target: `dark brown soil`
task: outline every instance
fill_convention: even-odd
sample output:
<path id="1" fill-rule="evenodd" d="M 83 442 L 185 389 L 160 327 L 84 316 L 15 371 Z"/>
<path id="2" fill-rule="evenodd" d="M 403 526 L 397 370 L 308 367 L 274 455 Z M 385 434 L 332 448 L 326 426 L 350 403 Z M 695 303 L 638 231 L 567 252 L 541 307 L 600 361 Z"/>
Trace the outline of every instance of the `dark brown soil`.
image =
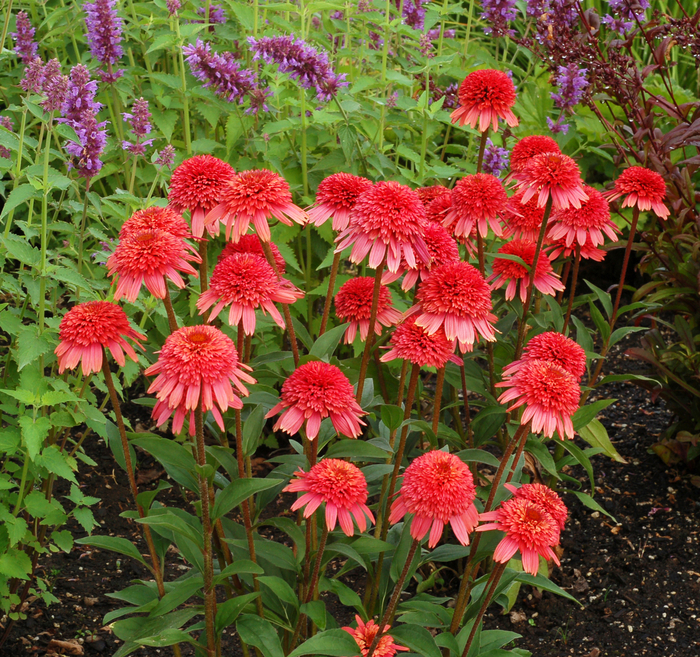
<path id="1" fill-rule="evenodd" d="M 494 604 L 485 625 L 518 632 L 524 636 L 514 644 L 540 657 L 606 657 L 621 656 L 698 657 L 700 653 L 700 490 L 692 484 L 691 472 L 666 467 L 648 448 L 673 419 L 661 403 L 651 404 L 648 393 L 628 384 L 613 384 L 601 395 L 620 399 L 600 415 L 616 448 L 627 462 L 621 465 L 601 455 L 593 458 L 596 481 L 595 498 L 615 519 L 585 508 L 575 497 L 569 496 L 570 519 L 562 536 L 563 553 L 561 568 L 554 568 L 550 578 L 581 601 L 581 607 L 559 597 L 524 586 L 510 615 L 500 615 Z M 127 587 L 131 581 L 148 575 L 143 567 L 127 558 L 83 546 L 75 546 L 70 554 L 57 554 L 43 562 L 40 575 L 48 580 L 60 602 L 48 608 L 30 601 L 26 608 L 27 620 L 17 624 L 0 655 L 10 657 L 28 654 L 44 655 L 51 639 L 74 640 L 84 647 L 85 655 L 113 655 L 120 643 L 103 623 L 104 615 L 123 604 L 106 596 Z M 130 538 L 146 553 L 145 546 L 131 523 L 118 515 L 131 507 L 125 476 L 101 440 L 93 440 L 85 449 L 98 466 L 81 470 L 83 493 L 101 498 L 94 511 L 103 533 Z M 142 457 L 139 467 L 143 490 L 155 485 L 159 476 L 165 476 L 154 462 Z M 166 579 L 174 579 L 189 567 L 176 555 L 169 563 Z M 164 504 L 186 506 L 188 502 L 173 489 L 160 498 Z M 341 625 L 351 621 L 354 611 L 337 607 L 331 610 Z M 235 637 L 228 636 L 223 652 L 228 656 L 240 654 Z M 591 492 L 587 477 L 580 467 L 569 474 L 580 479 L 583 491 Z M 149 648 L 135 654 L 152 656 L 168 654 L 168 650 Z M 363 576 L 345 581 L 361 591 Z M 72 526 L 75 537 L 85 535 L 79 527 Z"/>

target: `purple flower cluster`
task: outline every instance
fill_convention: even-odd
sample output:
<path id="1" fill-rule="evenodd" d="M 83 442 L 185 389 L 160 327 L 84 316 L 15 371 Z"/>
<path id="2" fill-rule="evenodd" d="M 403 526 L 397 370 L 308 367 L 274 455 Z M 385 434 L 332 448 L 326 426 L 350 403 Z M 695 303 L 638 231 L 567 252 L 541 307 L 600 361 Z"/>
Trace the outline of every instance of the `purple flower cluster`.
<path id="1" fill-rule="evenodd" d="M 134 143 L 127 141 L 122 141 L 122 148 L 137 156 L 144 154 L 147 146 L 152 145 L 153 139 L 147 139 L 143 140 L 151 131 L 152 127 L 150 122 L 151 118 L 148 101 L 142 98 L 140 98 L 133 103 L 133 113 L 123 113 L 124 121 L 128 121 L 132 132 L 136 138 Z"/>
<path id="2" fill-rule="evenodd" d="M 643 19 L 645 11 L 650 7 L 649 0 L 609 0 L 610 9 L 618 15 L 618 18 L 606 13 L 602 20 L 611 30 L 618 32 L 622 37 L 633 29 L 635 22 Z"/>
<path id="3" fill-rule="evenodd" d="M 547 123 L 548 127 L 553 134 L 561 133 L 563 134 L 567 134 L 569 129 L 569 124 L 563 122 L 561 115 L 555 122 L 549 117 L 546 118 Z"/>
<path id="4" fill-rule="evenodd" d="M 21 11 L 17 13 L 16 22 L 16 32 L 9 35 L 14 39 L 15 43 L 14 52 L 20 55 L 25 64 L 29 62 L 36 56 L 38 49 L 38 44 L 34 42 L 35 30 L 32 26 L 26 11 Z"/>
<path id="5" fill-rule="evenodd" d="M 249 107 L 243 112 L 246 114 L 253 115 L 257 115 L 259 111 L 270 112 L 270 109 L 266 102 L 267 98 L 273 95 L 273 93 L 269 86 L 264 87 L 260 86 L 256 86 L 248 93 L 249 103 Z"/>
<path id="6" fill-rule="evenodd" d="M 6 116 L 0 116 L 0 125 L 9 131 L 12 131 L 14 126 L 11 118 Z M 3 146 L 0 146 L 0 157 L 11 159 L 11 151 L 7 148 Z"/>
<path id="7" fill-rule="evenodd" d="M 208 24 L 222 24 L 226 22 L 227 18 L 222 5 L 211 4 L 209 7 L 209 13 Z M 206 18 L 206 7 L 199 7 L 196 11 L 197 15 Z M 197 22 L 204 22 L 202 21 L 194 21 Z"/>
<path id="8" fill-rule="evenodd" d="M 114 71 L 112 67 L 121 58 L 123 51 L 121 44 L 122 34 L 122 21 L 115 8 L 117 0 L 95 0 L 91 3 L 87 2 L 82 6 L 86 13 L 87 40 L 93 57 L 104 65 L 108 70 L 99 72 L 102 82 L 113 83 L 124 73 L 123 69 Z"/>
<path id="9" fill-rule="evenodd" d="M 440 37 L 441 31 L 441 27 L 437 27 L 428 31 L 427 34 L 431 41 L 437 41 Z M 450 39 L 455 38 L 456 33 L 456 29 L 448 29 L 444 31 L 443 39 L 444 38 Z"/>
<path id="10" fill-rule="evenodd" d="M 277 64 L 280 72 L 288 73 L 292 79 L 297 80 L 302 87 L 308 89 L 312 88 L 316 90 L 317 98 L 322 102 L 327 102 L 338 93 L 339 88 L 348 84 L 345 79 L 345 74 L 336 75 L 331 67 L 327 53 L 314 48 L 301 39 L 297 39 L 292 35 L 256 38 L 248 36 L 248 42 L 254 61 L 261 60 L 269 64 Z"/>
<path id="11" fill-rule="evenodd" d="M 551 92 L 551 96 L 554 101 L 556 106 L 564 110 L 570 110 L 582 100 L 585 90 L 589 85 L 586 77 L 587 69 L 579 69 L 576 64 L 572 63 L 567 66 L 558 66 L 558 74 L 555 81 L 559 89 L 558 93 Z"/>
<path id="12" fill-rule="evenodd" d="M 172 17 L 175 16 L 180 9 L 181 8 L 181 4 L 180 0 L 166 0 L 166 7 L 170 16 Z"/>
<path id="13" fill-rule="evenodd" d="M 102 105 L 94 100 L 97 92 L 97 82 L 91 79 L 89 70 L 83 64 L 78 64 L 71 69 L 67 93 L 61 109 L 63 120 L 68 123 L 80 121 L 83 114 L 86 111 L 96 114 L 100 109 Z"/>
<path id="14" fill-rule="evenodd" d="M 434 53 L 432 52 L 433 46 L 432 41 L 428 33 L 424 33 L 420 35 L 419 46 L 419 50 L 425 57 L 429 59 L 434 57 Z"/>
<path id="15" fill-rule="evenodd" d="M 547 39 L 563 34 L 570 30 L 578 20 L 578 14 L 575 0 L 527 0 L 527 15 L 536 18 L 536 38 L 539 43 L 545 43 Z"/>
<path id="16" fill-rule="evenodd" d="M 495 36 L 512 36 L 515 32 L 507 25 L 516 18 L 516 0 L 482 0 L 482 10 L 481 18 L 487 22 L 487 25 L 484 29 L 485 34 L 492 34 Z"/>
<path id="17" fill-rule="evenodd" d="M 508 149 L 496 146 L 489 137 L 487 139 L 482 164 L 482 172 L 488 174 L 499 177 L 503 171 L 507 169 L 509 165 L 509 153 Z"/>
<path id="18" fill-rule="evenodd" d="M 228 52 L 216 53 L 211 51 L 210 44 L 197 39 L 196 45 L 183 46 L 183 52 L 186 58 L 193 76 L 203 82 L 205 88 L 210 88 L 215 94 L 229 102 L 243 103 L 245 96 L 256 88 L 256 75 L 253 71 L 241 68 L 240 63 L 236 61 L 234 53 Z"/>
<path id="19" fill-rule="evenodd" d="M 416 30 L 422 30 L 424 26 L 425 16 L 426 13 L 423 7 L 423 0 L 403 0 L 402 13 L 405 24 Z"/>
<path id="20" fill-rule="evenodd" d="M 166 167 L 169 169 L 171 169 L 174 163 L 175 157 L 176 152 L 174 147 L 170 144 L 168 144 L 158 153 L 155 161 L 155 165 L 162 168 Z"/>
<path id="21" fill-rule="evenodd" d="M 98 122 L 93 113 L 86 111 L 81 118 L 81 122 L 73 126 L 78 137 L 79 142 L 68 142 L 65 148 L 71 158 L 68 164 L 70 170 L 75 168 L 80 176 L 90 179 L 98 173 L 103 165 L 100 156 L 106 145 L 106 130 L 103 129 L 107 122 Z"/>
<path id="22" fill-rule="evenodd" d="M 39 94 L 42 92 L 43 84 L 45 79 L 44 68 L 44 61 L 39 57 L 34 57 L 28 64 L 25 69 L 24 75 L 20 83 L 20 85 L 25 92 Z"/>
<path id="23" fill-rule="evenodd" d="M 41 75 L 41 92 L 45 97 L 40 104 L 46 112 L 60 111 L 67 97 L 69 83 L 68 77 L 61 74 L 61 67 L 60 62 L 56 59 L 51 59 L 43 68 Z M 36 58 L 32 63 L 36 63 Z"/>

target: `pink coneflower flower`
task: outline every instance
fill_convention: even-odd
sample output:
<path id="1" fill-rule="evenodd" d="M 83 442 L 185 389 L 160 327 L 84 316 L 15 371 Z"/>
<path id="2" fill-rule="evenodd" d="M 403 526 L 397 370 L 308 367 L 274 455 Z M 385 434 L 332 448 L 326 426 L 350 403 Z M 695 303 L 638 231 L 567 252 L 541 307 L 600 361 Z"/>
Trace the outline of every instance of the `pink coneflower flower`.
<path id="1" fill-rule="evenodd" d="M 81 362 L 83 375 L 87 376 L 102 369 L 103 361 L 103 348 L 108 349 L 118 364 L 123 367 L 126 361 L 124 351 L 133 361 L 138 362 L 137 354 L 125 338 L 132 339 L 140 349 L 139 340 L 145 340 L 146 336 L 132 329 L 125 313 L 118 305 L 105 301 L 91 301 L 75 305 L 65 314 L 60 323 L 59 330 L 59 344 L 54 352 L 58 358 L 59 374 L 68 369 L 74 369 Z"/>
<path id="2" fill-rule="evenodd" d="M 319 361 L 312 361 L 298 367 L 284 383 L 281 390 L 280 401 L 265 417 L 269 418 L 283 411 L 273 429 L 292 434 L 297 433 L 306 420 L 306 433 L 309 440 L 313 440 L 318 434 L 322 418 L 329 417 L 337 432 L 351 438 L 357 438 L 361 433 L 361 427 L 366 424 L 359 418 L 366 414 L 355 400 L 353 387 L 347 378 L 338 367 Z"/>
<path id="3" fill-rule="evenodd" d="M 433 199 L 426 207 L 426 217 L 429 222 L 443 224 L 446 215 L 452 208 L 452 197 L 451 190 L 447 190 L 447 191 Z"/>
<path id="4" fill-rule="evenodd" d="M 339 459 L 326 458 L 321 460 L 307 472 L 300 469 L 295 473 L 296 478 L 292 479 L 283 492 L 305 492 L 292 505 L 291 510 L 295 511 L 305 506 L 303 516 L 308 519 L 322 503 L 326 503 L 325 514 L 326 527 L 330 532 L 334 529 L 338 520 L 342 531 L 348 536 L 354 536 L 353 517 L 361 533 L 367 530 L 367 518 L 374 523 L 374 516 L 366 504 L 368 493 L 366 480 L 361 470 L 353 464 Z"/>
<path id="5" fill-rule="evenodd" d="M 552 437 L 555 429 L 561 439 L 575 437 L 571 416 L 578 410 L 580 398 L 580 388 L 576 377 L 557 363 L 533 359 L 522 363 L 516 373 L 495 386 L 510 388 L 500 395 L 498 400 L 501 404 L 517 400 L 507 411 L 526 405 L 521 421 L 522 426 L 532 420 L 532 430 L 536 433 L 543 433 L 547 437 Z"/>
<path id="6" fill-rule="evenodd" d="M 505 72 L 489 69 L 475 71 L 469 74 L 462 83 L 458 91 L 459 107 L 451 113 L 451 121 L 462 126 L 468 123 L 472 129 L 478 125 L 478 130 L 483 133 L 491 126 L 494 131 L 498 131 L 498 118 L 505 120 L 510 127 L 518 126 L 518 119 L 511 110 L 516 101 L 516 92 L 513 82 Z"/>
<path id="7" fill-rule="evenodd" d="M 332 225 L 334 231 L 341 231 L 346 229 L 350 220 L 350 213 L 360 195 L 372 187 L 373 183 L 365 178 L 346 173 L 338 173 L 325 178 L 318 186 L 315 203 L 308 209 L 309 222 L 321 227 L 331 216 L 333 220 Z"/>
<path id="8" fill-rule="evenodd" d="M 474 342 L 481 336 L 488 341 L 495 341 L 495 330 L 492 325 L 497 319 L 492 313 L 492 304 L 489 286 L 476 268 L 465 262 L 456 262 L 439 266 L 433 269 L 429 277 L 420 284 L 416 297 L 418 303 L 407 311 L 407 315 L 418 313 L 416 324 L 425 328 L 431 335 L 442 327 L 448 340 L 458 340 L 461 351 L 472 351 Z"/>
<path id="9" fill-rule="evenodd" d="M 438 185 L 416 188 L 416 193 L 425 207 L 427 209 L 431 202 L 444 194 L 449 194 L 450 190 L 446 187 L 438 184 Z"/>
<path id="10" fill-rule="evenodd" d="M 669 216 L 670 211 L 662 202 L 666 196 L 666 183 L 661 175 L 644 167 L 634 166 L 625 170 L 616 181 L 613 189 L 605 193 L 607 200 L 612 201 L 626 195 L 621 207 L 632 207 L 636 206 L 642 211 L 653 210 L 660 218 L 665 219 Z"/>
<path id="11" fill-rule="evenodd" d="M 574 341 L 560 333 L 554 332 L 546 332 L 533 337 L 526 345 L 521 359 L 510 364 L 503 369 L 503 376 L 512 376 L 524 362 L 531 360 L 539 360 L 556 363 L 575 377 L 578 382 L 586 371 L 586 355 L 584 349 Z"/>
<path id="12" fill-rule="evenodd" d="M 562 255 L 568 257 L 575 253 L 574 245 L 567 247 L 564 238 L 552 242 L 548 247 L 550 251 L 550 258 L 552 261 Z M 588 243 L 580 247 L 580 257 L 583 259 L 589 259 L 597 262 L 601 262 L 605 259 L 607 252 Z"/>
<path id="13" fill-rule="evenodd" d="M 580 209 L 572 207 L 554 212 L 550 218 L 547 236 L 550 240 L 563 239 L 567 247 L 575 243 L 582 245 L 589 243 L 595 247 L 604 243 L 604 234 L 608 236 L 612 242 L 618 240 L 616 233 L 620 232 L 616 225 L 611 221 L 609 205 L 601 192 L 589 186 L 583 186 L 589 200 L 582 202 Z"/>
<path id="14" fill-rule="evenodd" d="M 217 235 L 219 223 L 226 223 L 226 238 L 236 242 L 247 232 L 251 220 L 258 236 L 263 242 L 269 242 L 271 238 L 270 230 L 267 220 L 272 217 L 287 225 L 291 226 L 295 222 L 303 226 L 309 219 L 305 211 L 292 203 L 292 195 L 288 184 L 280 175 L 265 169 L 260 169 L 235 173 L 222 192 L 220 203 L 207 214 L 204 222 L 207 227 L 215 223 Z"/>
<path id="15" fill-rule="evenodd" d="M 545 153 L 561 153 L 560 148 L 556 141 L 550 137 L 542 135 L 532 135 L 520 139 L 514 146 L 511 152 L 510 159 L 510 165 L 512 173 L 517 173 L 521 172 L 533 156 Z"/>
<path id="16" fill-rule="evenodd" d="M 374 620 L 370 620 L 365 624 L 360 616 L 356 614 L 355 618 L 358 628 L 344 627 L 342 629 L 350 633 L 358 644 L 362 657 L 367 657 L 371 646 L 380 628 Z M 379 640 L 373 654 L 377 657 L 394 657 L 397 651 L 408 651 L 408 648 L 395 644 L 392 635 L 386 634 L 391 628 L 387 624 L 384 628 L 384 633 Z"/>
<path id="17" fill-rule="evenodd" d="M 202 262 L 194 248 L 182 239 L 160 229 L 147 229 L 133 232 L 121 239 L 114 252 L 107 261 L 108 275 L 116 275 L 117 285 L 114 297 L 117 301 L 123 297 L 132 302 L 137 298 L 143 283 L 154 296 L 161 299 L 165 298 L 167 291 L 166 277 L 181 289 L 187 285 L 178 272 L 182 272 L 196 277 L 198 273 L 187 261 Z"/>
<path id="18" fill-rule="evenodd" d="M 519 238 L 526 240 L 537 241 L 544 217 L 544 207 L 537 206 L 537 198 L 533 197 L 526 203 L 522 203 L 523 193 L 525 192 L 521 191 L 509 198 L 503 217 L 505 225 L 503 236 Z"/>
<path id="19" fill-rule="evenodd" d="M 409 267 L 415 267 L 417 257 L 429 262 L 429 254 L 422 236 L 426 217 L 424 207 L 416 193 L 408 187 L 393 181 L 382 181 L 375 185 L 359 197 L 351 214 L 350 224 L 337 238 L 338 245 L 335 252 L 339 252 L 352 245 L 350 260 L 354 263 L 360 263 L 369 254 L 369 266 L 374 269 L 378 268 L 386 256 L 386 264 L 389 271 L 396 272 L 401 265 L 402 255 Z"/>
<path id="20" fill-rule="evenodd" d="M 120 240 L 138 231 L 155 229 L 164 231 L 176 237 L 183 239 L 187 237 L 191 237 L 190 229 L 187 223 L 180 214 L 169 207 L 152 207 L 136 211 L 122 226 L 119 234 Z"/>
<path id="21" fill-rule="evenodd" d="M 463 363 L 454 353 L 455 345 L 455 340 L 448 340 L 443 329 L 438 329 L 434 334 L 428 334 L 427 330 L 417 325 L 413 317 L 409 317 L 396 328 L 390 339 L 391 348 L 379 359 L 383 362 L 388 362 L 395 359 L 401 359 L 423 367 L 434 367 L 438 369 L 444 367 L 448 360 L 458 365 Z"/>
<path id="22" fill-rule="evenodd" d="M 522 302 L 526 302 L 530 273 L 523 265 L 515 261 L 495 256 L 493 263 L 493 273 L 485 280 L 491 284 L 491 289 L 498 289 L 507 283 L 505 297 L 507 301 L 515 297 L 518 286 L 520 291 L 519 295 Z M 553 270 L 549 257 L 545 252 L 541 250 L 535 269 L 535 273 L 533 281 L 534 287 L 543 294 L 554 295 L 556 291 L 563 290 L 564 286 L 558 276 Z M 537 246 L 535 242 L 526 240 L 512 240 L 499 248 L 498 253 L 506 255 L 519 256 L 530 268 L 533 263 Z"/>
<path id="23" fill-rule="evenodd" d="M 520 498 L 528 500 L 536 504 L 550 514 L 557 524 L 560 530 L 564 530 L 568 514 L 568 509 L 557 493 L 547 486 L 537 483 L 530 483 L 517 487 L 510 483 L 507 483 L 503 486 L 510 491 L 516 498 Z"/>
<path id="24" fill-rule="evenodd" d="M 401 487 L 397 498 L 392 504 L 389 522 L 394 525 L 408 513 L 414 514 L 411 524 L 410 534 L 414 539 L 420 540 L 430 531 L 428 546 L 432 549 L 441 538 L 445 524 L 450 524 L 459 542 L 463 545 L 469 545 L 469 534 L 478 523 L 479 515 L 473 503 L 476 496 L 476 490 L 471 472 L 466 464 L 453 454 L 437 450 L 433 450 L 418 457 L 405 470 Z"/>
<path id="25" fill-rule="evenodd" d="M 573 159 L 560 153 L 542 153 L 532 157 L 522 170 L 515 174 L 519 188 L 523 193 L 522 202 L 525 203 L 536 196 L 539 207 L 545 207 L 549 196 L 551 195 L 553 209 L 565 209 L 571 206 L 578 208 L 589 198 L 583 189 L 579 167 Z"/>
<path id="26" fill-rule="evenodd" d="M 347 281 L 342 285 L 335 298 L 336 315 L 343 322 L 351 322 L 345 333 L 344 343 L 349 344 L 353 342 L 359 329 L 361 341 L 365 341 L 369 333 L 372 302 L 373 298 L 374 277 L 358 277 Z M 387 287 L 381 286 L 379 292 L 379 300 L 374 330 L 376 335 L 381 335 L 382 326 L 393 326 L 401 320 L 402 314 L 393 307 L 391 292 Z"/>
<path id="27" fill-rule="evenodd" d="M 499 222 L 499 218 L 505 211 L 508 201 L 507 195 L 500 180 L 492 175 L 480 173 L 468 176 L 458 181 L 451 193 L 452 209 L 447 212 L 443 225 L 453 234 L 459 238 L 469 237 L 473 227 L 476 223 L 479 233 L 482 237 L 487 235 L 489 226 L 498 237 L 502 236 L 502 228 Z"/>
<path id="28" fill-rule="evenodd" d="M 236 253 L 248 253 L 265 257 L 261 242 L 257 235 L 253 234 L 245 234 L 237 243 L 228 242 L 218 257 L 218 262 L 220 262 L 225 258 Z M 280 274 L 286 273 L 286 263 L 276 244 L 269 242 L 275 263 Z"/>
<path id="29" fill-rule="evenodd" d="M 455 262 L 459 260 L 459 251 L 457 243 L 441 225 L 428 222 L 424 225 L 424 240 L 430 256 L 430 261 L 426 263 L 417 258 L 417 267 L 412 269 L 404 265 L 395 273 L 386 271 L 382 277 L 382 284 L 387 285 L 397 280 L 405 273 L 401 286 L 404 291 L 411 289 L 420 280 L 426 279 L 432 268 L 450 262 Z"/>
<path id="30" fill-rule="evenodd" d="M 497 510 L 480 514 L 480 519 L 496 521 L 478 526 L 477 531 L 500 530 L 507 534 L 499 543 L 494 552 L 493 559 L 499 563 L 506 563 L 520 550 L 522 560 L 523 570 L 536 576 L 539 568 L 539 556 L 553 560 L 559 565 L 559 560 L 552 548 L 559 543 L 560 530 L 556 521 L 543 507 L 528 499 L 515 497 L 503 502 Z"/>
<path id="31" fill-rule="evenodd" d="M 207 325 L 182 327 L 167 337 L 159 355 L 158 361 L 144 372 L 147 376 L 158 375 L 147 390 L 149 394 L 155 392 L 158 400 L 151 414 L 160 427 L 174 413 L 172 431 L 177 434 L 181 431 L 186 416 L 190 414 L 190 434 L 194 433 L 193 411 L 201 404 L 202 412 L 211 411 L 219 427 L 225 430 L 221 414 L 229 408 L 241 409 L 243 405 L 239 395 L 247 396 L 248 392 L 243 382 L 253 384 L 256 380 L 242 370 L 250 368 L 239 363 L 238 353 L 232 341 L 217 328 Z"/>
<path id="32" fill-rule="evenodd" d="M 205 225 L 204 219 L 206 214 L 220 203 L 222 192 L 229 181 L 233 178 L 235 171 L 228 163 L 210 155 L 198 155 L 185 160 L 173 171 L 170 181 L 169 202 L 175 211 L 181 213 L 189 209 L 191 216 L 192 234 L 196 237 L 203 237 Z M 210 234 L 216 234 L 214 225 L 207 228 Z"/>
<path id="33" fill-rule="evenodd" d="M 285 327 L 284 320 L 274 303 L 291 304 L 304 297 L 304 293 L 287 280 L 278 278 L 273 269 L 263 257 L 249 253 L 236 253 L 220 261 L 214 269 L 209 283 L 209 287 L 199 298 L 196 305 L 201 315 L 213 306 L 207 321 L 212 322 L 225 306 L 230 306 L 228 321 L 230 326 L 236 326 L 242 322 L 245 335 L 254 335 L 256 322 L 255 310 L 260 308 L 264 314 L 269 313 L 280 329 Z"/>

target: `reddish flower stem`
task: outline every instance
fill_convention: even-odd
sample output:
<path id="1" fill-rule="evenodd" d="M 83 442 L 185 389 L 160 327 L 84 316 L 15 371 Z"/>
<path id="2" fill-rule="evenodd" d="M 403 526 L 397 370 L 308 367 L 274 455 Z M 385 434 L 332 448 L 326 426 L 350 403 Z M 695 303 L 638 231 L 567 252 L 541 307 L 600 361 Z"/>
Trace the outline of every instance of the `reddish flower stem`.
<path id="1" fill-rule="evenodd" d="M 466 379 L 466 374 L 463 362 L 460 366 L 460 371 L 462 383 L 463 405 L 464 405 L 465 419 L 467 435 L 467 448 L 473 448 L 473 433 L 471 425 L 469 401 L 468 400 L 468 391 Z"/>
<path id="2" fill-rule="evenodd" d="M 374 340 L 375 333 L 374 328 L 378 310 L 382 274 L 386 263 L 386 255 L 375 272 L 375 276 L 369 326 L 370 327 L 363 354 L 357 387 L 356 401 L 360 405 L 364 386 L 364 380 L 366 375 L 369 362 L 369 358 Z"/>
<path id="3" fill-rule="evenodd" d="M 581 245 L 577 242 L 576 247 L 575 258 L 573 268 L 571 286 L 569 294 L 568 304 L 562 332 L 565 333 L 568 327 L 571 316 L 576 289 L 580 263 L 581 257 Z"/>
<path id="4" fill-rule="evenodd" d="M 437 436 L 441 410 L 441 406 L 443 387 L 445 375 L 445 368 L 444 366 L 437 371 L 437 376 L 433 410 L 432 429 L 433 433 Z"/>
<path id="5" fill-rule="evenodd" d="M 166 283 L 166 292 L 165 296 L 163 300 L 167 315 L 170 332 L 173 333 L 178 330 L 179 326 L 177 320 L 173 307 L 169 289 Z"/>
<path id="6" fill-rule="evenodd" d="M 543 219 L 532 264 L 530 268 L 526 300 L 523 306 L 522 315 L 518 331 L 514 360 L 519 360 L 522 354 L 523 346 L 527 323 L 526 322 L 532 299 L 534 290 L 534 281 L 536 269 L 536 264 L 539 259 L 543 244 L 548 222 L 552 207 L 552 197 L 550 193 L 546 204 Z"/>
<path id="7" fill-rule="evenodd" d="M 335 284 L 340 261 L 341 255 L 340 253 L 335 253 L 331 268 L 328 289 L 324 305 L 324 309 L 319 333 L 319 337 L 324 334 L 327 326 L 331 304 L 335 289 Z"/>
<path id="8" fill-rule="evenodd" d="M 293 325 L 291 315 L 288 304 L 281 304 L 286 325 L 289 336 L 294 363 L 296 368 L 298 367 L 299 361 L 299 354 L 296 336 Z M 274 259 L 270 244 L 260 239 L 260 241 L 263 251 L 268 262 L 273 269 L 278 278 L 281 279 L 281 274 Z"/>

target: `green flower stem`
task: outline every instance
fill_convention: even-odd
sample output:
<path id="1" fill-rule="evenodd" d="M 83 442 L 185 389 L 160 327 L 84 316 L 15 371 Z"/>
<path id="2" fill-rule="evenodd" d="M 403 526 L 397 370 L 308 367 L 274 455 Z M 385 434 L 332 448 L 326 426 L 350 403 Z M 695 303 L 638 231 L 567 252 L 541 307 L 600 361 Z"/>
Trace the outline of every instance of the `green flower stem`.
<path id="1" fill-rule="evenodd" d="M 336 252 L 332 263 L 329 280 L 328 289 L 324 305 L 324 309 L 319 333 L 319 337 L 324 334 L 327 326 L 331 306 L 331 302 L 334 296 L 335 288 L 335 284 L 341 256 L 340 252 Z"/>
<path id="2" fill-rule="evenodd" d="M 518 330 L 514 360 L 520 359 L 523 349 L 527 323 L 526 322 L 532 299 L 534 290 L 534 280 L 536 269 L 536 265 L 541 253 L 548 222 L 552 207 L 552 197 L 550 193 L 546 204 L 542 224 L 540 230 L 532 265 L 530 268 L 527 293 Z"/>
<path id="3" fill-rule="evenodd" d="M 291 315 L 288 304 L 281 304 L 282 306 L 285 323 L 288 333 L 295 367 L 298 367 L 299 361 L 299 354 L 296 336 L 292 321 Z M 273 269 L 279 280 L 281 275 L 276 263 L 269 243 L 261 240 L 261 245 L 266 258 L 268 262 Z"/>
<path id="4" fill-rule="evenodd" d="M 422 109 L 422 114 L 421 147 L 419 170 L 419 179 L 423 182 L 425 170 L 425 162 L 427 154 L 428 128 L 428 123 L 429 115 L 428 108 L 430 84 L 430 69 L 429 64 L 426 64 L 425 79 L 426 88 L 425 97 L 425 105 Z"/>
<path id="5" fill-rule="evenodd" d="M 577 242 L 576 247 L 575 258 L 573 268 L 571 285 L 569 295 L 567 310 L 562 331 L 562 333 L 566 333 L 571 316 L 576 289 L 580 263 L 581 257 L 581 245 Z"/>
<path id="6" fill-rule="evenodd" d="M 390 601 L 379 625 L 379 630 L 374 638 L 368 650 L 367 657 L 372 657 L 378 645 L 381 638 L 385 632 L 385 628 L 391 624 L 398 602 L 401 593 L 416 552 L 420 544 L 418 540 L 414 539 L 407 555 L 405 563 L 398 580 L 397 581 Z"/>
<path id="7" fill-rule="evenodd" d="M 307 151 L 307 134 L 306 111 L 306 99 L 305 95 L 306 91 L 302 86 L 299 87 L 300 95 L 300 100 L 301 134 L 301 159 L 302 175 L 303 193 L 306 197 L 309 193 L 308 178 Z"/>
<path id="8" fill-rule="evenodd" d="M 187 155 L 191 157 L 192 151 L 189 109 L 189 105 L 185 70 L 184 55 L 182 50 L 184 43 L 180 31 L 179 20 L 174 20 L 175 25 L 178 45 L 179 64 L 182 92 L 184 128 L 185 143 Z"/>
<path id="9" fill-rule="evenodd" d="M 4 50 L 4 45 L 7 34 L 9 28 L 10 18 L 12 13 L 13 0 L 9 0 L 6 10 L 5 15 L 3 26 L 2 34 L 0 38 L 0 51 Z"/>
<path id="10" fill-rule="evenodd" d="M 360 404 L 364 387 L 364 381 L 368 367 L 370 354 L 374 340 L 375 333 L 374 330 L 378 309 L 382 275 L 386 264 L 386 254 L 375 272 L 375 276 L 371 310 L 369 322 L 370 329 L 365 344 L 358 381 L 356 399 L 357 403 Z"/>
<path id="11" fill-rule="evenodd" d="M 465 414 L 465 424 L 467 435 L 467 444 L 468 448 L 473 448 L 473 433 L 471 423 L 470 410 L 468 398 L 468 391 L 464 364 L 462 363 L 460 367 L 464 410 Z"/>
<path id="12" fill-rule="evenodd" d="M 24 135 L 26 127 L 26 122 L 27 108 L 24 104 L 22 112 L 22 118 L 19 136 L 19 144 L 17 160 L 17 165 L 13 181 L 13 190 L 17 187 L 22 174 L 22 165 L 24 141 Z M 5 238 L 9 235 L 14 215 L 14 208 L 8 213 L 4 233 Z"/>
<path id="13" fill-rule="evenodd" d="M 217 650 L 217 644 L 215 632 L 215 619 L 216 611 L 215 588 L 213 582 L 213 571 L 212 527 L 210 519 L 210 506 L 209 479 L 200 472 L 198 474 L 202 521 L 203 557 L 204 598 L 205 620 L 206 650 L 208 657 L 215 657 Z M 206 465 L 206 455 L 204 439 L 202 407 L 200 402 L 195 409 L 195 432 L 196 448 L 195 452 L 198 466 L 203 469 Z"/>
<path id="14" fill-rule="evenodd" d="M 466 30 L 464 46 L 464 58 L 466 59 L 468 55 L 472 24 L 473 20 L 473 8 L 475 3 L 471 2 L 468 5 L 467 23 Z"/>
<path id="15" fill-rule="evenodd" d="M 82 273 L 83 259 L 83 239 L 86 222 L 89 198 L 88 200 L 90 185 L 90 178 L 87 178 L 86 187 L 84 199 L 82 216 L 79 230 L 78 251 L 78 264 L 77 262 L 78 273 Z"/>
<path id="16" fill-rule="evenodd" d="M 43 187 L 41 221 L 41 232 L 40 281 L 39 304 L 39 334 L 43 333 L 45 320 L 45 307 L 47 264 L 48 232 L 48 209 L 49 187 L 48 180 L 51 145 L 51 130 L 53 118 L 53 112 L 51 112 L 47 123 L 46 142 L 44 153 L 44 159 L 42 185 Z"/>
<path id="17" fill-rule="evenodd" d="M 438 44 L 437 55 L 438 57 L 442 56 L 443 44 L 443 40 L 445 29 L 446 22 L 445 17 L 447 14 L 449 0 L 443 0 L 442 11 L 440 12 L 442 16 L 440 27 L 440 32 Z"/>

